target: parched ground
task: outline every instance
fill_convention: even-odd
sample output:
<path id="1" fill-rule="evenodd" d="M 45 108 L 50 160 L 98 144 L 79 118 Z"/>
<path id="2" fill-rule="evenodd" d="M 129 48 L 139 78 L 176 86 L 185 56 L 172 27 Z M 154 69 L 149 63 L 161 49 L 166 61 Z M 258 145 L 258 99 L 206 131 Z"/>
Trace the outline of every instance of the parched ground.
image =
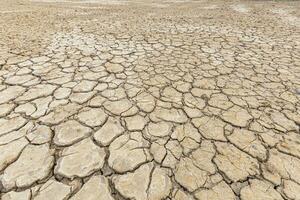
<path id="1" fill-rule="evenodd" d="M 114 0 L 0 0 L 0 200 L 123 200 L 127 199 L 142 200 L 174 199 L 179 200 L 300 200 L 300 3 L 296 1 L 252 1 L 130 0 L 126 1 Z"/>

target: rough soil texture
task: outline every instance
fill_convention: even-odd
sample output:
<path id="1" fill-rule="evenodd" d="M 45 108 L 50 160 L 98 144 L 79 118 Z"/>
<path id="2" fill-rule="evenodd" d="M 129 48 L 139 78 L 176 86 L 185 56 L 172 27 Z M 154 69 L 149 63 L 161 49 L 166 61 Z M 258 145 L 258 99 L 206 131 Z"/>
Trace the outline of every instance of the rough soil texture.
<path id="1" fill-rule="evenodd" d="M 127 200 L 158 200 L 162 199 L 189 200 L 300 200 L 300 4 L 296 1 L 238 1 L 142 0 L 138 1 L 98 0 L 85 1 L 75 0 L 0 0 L 0 200 Z"/>

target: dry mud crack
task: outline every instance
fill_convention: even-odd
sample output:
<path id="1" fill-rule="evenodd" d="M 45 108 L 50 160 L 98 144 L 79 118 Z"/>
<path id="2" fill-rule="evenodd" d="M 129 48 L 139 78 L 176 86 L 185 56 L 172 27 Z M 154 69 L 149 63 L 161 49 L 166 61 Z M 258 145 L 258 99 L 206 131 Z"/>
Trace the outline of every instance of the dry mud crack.
<path id="1" fill-rule="evenodd" d="M 300 200 L 300 25 L 300 4 L 296 1 L 198 1 L 186 0 L 142 1 L 94 0 L 90 1 L 70 0 L 0 0 L 0 200 L 124 200 L 128 199 L 141 200 Z"/>

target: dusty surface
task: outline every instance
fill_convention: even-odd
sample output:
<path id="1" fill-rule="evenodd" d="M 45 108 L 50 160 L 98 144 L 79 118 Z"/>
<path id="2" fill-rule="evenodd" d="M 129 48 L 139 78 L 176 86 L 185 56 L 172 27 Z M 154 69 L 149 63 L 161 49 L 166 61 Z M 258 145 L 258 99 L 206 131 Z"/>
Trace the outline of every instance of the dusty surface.
<path id="1" fill-rule="evenodd" d="M 300 4 L 296 1 L 171 1 L 124 1 L 34 0 L 30 1 L 0 0 L 0 195 L 2 200 L 61 200 L 65 199 L 80 200 L 121 200 L 125 199 L 146 200 L 172 199 L 181 200 L 195 199 L 206 200 L 300 200 L 300 137 L 299 133 L 300 117 Z"/>

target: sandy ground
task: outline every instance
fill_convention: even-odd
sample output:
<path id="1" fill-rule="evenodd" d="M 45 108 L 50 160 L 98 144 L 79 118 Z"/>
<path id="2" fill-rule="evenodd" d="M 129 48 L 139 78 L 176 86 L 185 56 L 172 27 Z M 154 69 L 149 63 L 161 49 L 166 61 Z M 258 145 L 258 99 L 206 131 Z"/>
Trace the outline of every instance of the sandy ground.
<path id="1" fill-rule="evenodd" d="M 300 200 L 300 4 L 296 1 L 275 1 L 137 0 L 0 0 L 0 200 L 123 200 L 127 199 L 146 200 L 174 199 L 179 200 Z"/>

